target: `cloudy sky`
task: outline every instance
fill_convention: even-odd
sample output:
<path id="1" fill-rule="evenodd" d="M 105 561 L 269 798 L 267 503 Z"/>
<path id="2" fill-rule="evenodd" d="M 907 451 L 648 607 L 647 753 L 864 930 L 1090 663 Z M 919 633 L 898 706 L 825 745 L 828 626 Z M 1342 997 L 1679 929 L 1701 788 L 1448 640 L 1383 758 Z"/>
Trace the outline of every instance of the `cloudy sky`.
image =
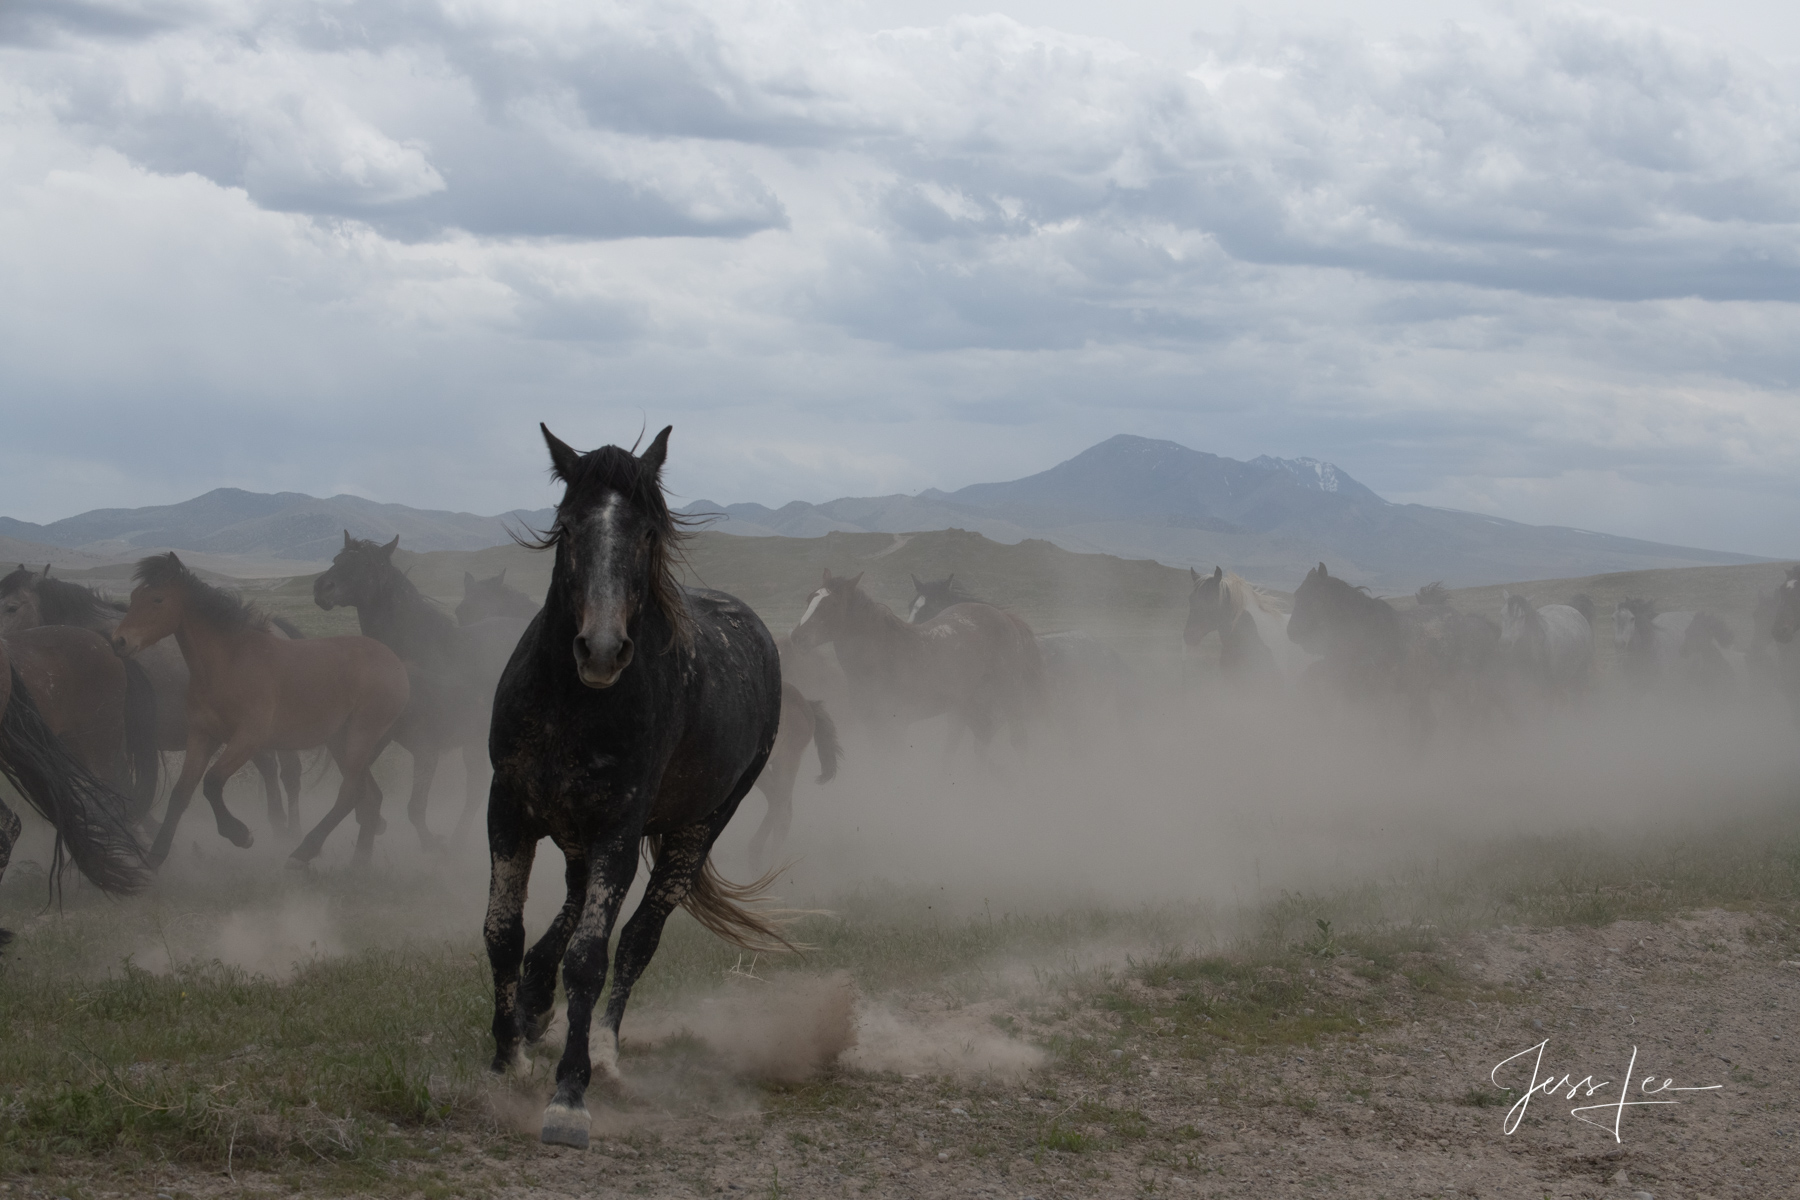
<path id="1" fill-rule="evenodd" d="M 1221 454 L 1326 457 L 1388 497 L 1771 555 L 1800 553 L 1800 5 L 1614 0 L 1603 5 L 1376 0 L 1353 18 L 1323 0 L 1231 4 L 823 0 L 626 3 L 483 0 L 8 0 L 0 25 L 0 514 L 45 521 L 93 507 L 170 502 L 222 485 L 374 498 L 486 512 L 547 502 L 537 419 L 584 447 L 674 423 L 671 484 L 686 497 L 771 502 L 957 486 L 1032 473 L 1118 431 L 1172 439 Z"/>

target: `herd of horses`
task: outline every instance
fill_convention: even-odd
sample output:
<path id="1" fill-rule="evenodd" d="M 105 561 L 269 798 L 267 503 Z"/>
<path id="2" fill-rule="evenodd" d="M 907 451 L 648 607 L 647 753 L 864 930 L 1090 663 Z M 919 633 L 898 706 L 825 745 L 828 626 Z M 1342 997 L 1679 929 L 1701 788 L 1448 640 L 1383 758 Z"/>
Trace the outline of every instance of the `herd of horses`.
<path id="1" fill-rule="evenodd" d="M 549 529 L 521 540 L 554 557 L 542 605 L 497 578 L 466 577 L 454 619 L 421 593 L 394 560 L 398 545 L 351 537 L 312 588 L 318 607 L 355 609 L 360 635 L 311 638 L 202 578 L 171 552 L 142 559 L 127 603 L 23 566 L 0 580 L 0 773 L 57 832 L 55 884 L 63 857 L 110 894 L 140 890 L 164 861 L 195 789 L 205 794 L 221 837 L 247 848 L 254 835 L 225 805 L 225 783 L 242 768 L 260 773 L 273 831 L 298 836 L 302 753 L 324 751 L 341 775 L 335 803 L 293 849 L 289 863 L 304 868 L 346 816 L 357 818 L 354 863 L 366 864 L 384 825 L 374 761 L 392 743 L 412 756 L 408 816 L 424 849 L 446 844 L 427 824 L 429 794 L 442 756 L 460 755 L 467 787 L 450 842 L 485 815 L 491 872 L 484 935 L 494 983 L 494 1069 L 512 1070 L 548 1031 L 559 975 L 568 995 L 567 1035 L 541 1132 L 545 1142 L 585 1146 L 590 1125 L 584 1098 L 595 1074 L 616 1085 L 618 1030 L 632 990 L 677 905 L 720 936 L 748 949 L 788 946 L 783 923 L 757 904 L 778 872 L 767 869 L 790 829 L 793 788 L 809 745 L 829 781 L 842 754 L 826 695 L 877 742 L 922 719 L 947 716 L 952 755 L 967 737 L 982 755 L 1001 733 L 1022 750 L 1035 729 L 1079 724 L 1098 707 L 1114 707 L 1125 724 L 1136 696 L 1130 667 L 1104 640 L 1078 630 L 1040 634 L 1016 613 L 977 598 L 954 580 L 920 581 L 904 617 L 863 590 L 861 577 L 824 573 L 788 637 L 778 640 L 737 597 L 679 583 L 684 520 L 668 508 L 660 479 L 671 431 L 667 427 L 640 453 L 614 446 L 581 453 L 540 427 L 563 496 Z M 1425 724 L 1446 701 L 1480 703 L 1518 691 L 1571 699 L 1592 686 L 1596 612 L 1584 596 L 1542 606 L 1505 594 L 1497 618 L 1459 610 L 1438 584 L 1398 606 L 1330 574 L 1321 562 L 1286 603 L 1222 569 L 1193 575 L 1184 640 L 1190 658 L 1217 653 L 1217 672 L 1250 694 L 1299 686 L 1387 698 Z M 1709 612 L 1667 612 L 1627 598 L 1611 614 L 1621 673 L 1638 685 L 1674 678 L 1714 687 L 1738 670 L 1727 624 Z M 761 879 L 731 884 L 711 864 L 713 845 L 753 786 L 769 801 L 749 849 Z M 522 909 L 538 845 L 547 837 L 564 853 L 565 902 L 528 950 Z M 1757 610 L 1753 654 L 1790 642 L 1800 630 L 1800 567 Z M 643 857 L 650 877 L 609 961 L 608 945 Z M 183 751 L 160 822 L 151 820 L 165 750 Z M 20 832 L 19 817 L 0 804 L 0 873 Z"/>

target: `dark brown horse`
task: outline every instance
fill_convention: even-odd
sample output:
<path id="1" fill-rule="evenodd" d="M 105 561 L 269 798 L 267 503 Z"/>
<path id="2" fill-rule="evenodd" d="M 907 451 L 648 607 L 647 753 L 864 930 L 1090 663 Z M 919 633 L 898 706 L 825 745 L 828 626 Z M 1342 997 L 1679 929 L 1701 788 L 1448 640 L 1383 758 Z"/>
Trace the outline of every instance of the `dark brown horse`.
<path id="1" fill-rule="evenodd" d="M 859 589 L 860 576 L 838 578 L 827 569 L 790 638 L 796 649 L 804 651 L 832 642 L 849 684 L 852 710 L 871 725 L 907 724 L 945 713 L 953 715 L 952 744 L 965 727 L 984 748 L 1002 722 L 1008 725 L 1014 746 L 1023 748 L 1029 726 L 1043 703 L 1043 659 L 1036 637 L 1028 624 L 1010 612 L 979 602 L 957 603 L 922 624 L 909 623 Z"/>
<path id="2" fill-rule="evenodd" d="M 413 778 L 408 814 L 423 847 L 436 850 L 443 841 L 428 830 L 426 819 L 428 797 L 440 758 L 449 751 L 460 748 L 465 769 L 465 798 L 453 839 L 459 842 L 484 803 L 491 774 L 487 756 L 487 737 L 495 688 L 527 621 L 494 616 L 461 628 L 419 591 L 393 561 L 399 536 L 385 544 L 351 537 L 346 530 L 344 545 L 330 568 L 314 580 L 314 602 L 326 611 L 341 605 L 356 608 L 361 632 L 391 648 L 406 665 L 411 683 L 411 700 L 391 736 L 413 756 Z"/>
<path id="3" fill-rule="evenodd" d="M 126 606 L 92 588 L 53 578 L 48 564 L 41 573 L 21 566 L 0 580 L 0 636 L 44 625 L 69 625 L 99 633 L 109 642 Z M 153 730 L 147 742 L 137 734 L 141 724 L 134 715 L 132 730 L 134 767 L 150 786 L 134 791 L 134 818 L 142 820 L 153 802 L 158 764 L 151 757 L 162 751 L 182 751 L 187 744 L 186 697 L 189 672 L 176 644 L 164 641 L 126 663 L 133 687 L 141 679 L 152 693 L 146 702 L 153 710 Z M 263 782 L 271 827 L 276 833 L 298 834 L 301 779 L 300 757 L 290 751 L 259 755 L 252 761 Z M 293 625 L 272 617 L 279 633 L 289 637 L 303 636 Z"/>
<path id="4" fill-rule="evenodd" d="M 150 855 L 153 866 L 165 860 L 182 814 L 202 780 L 221 835 L 242 848 L 253 844 L 251 832 L 228 811 L 222 795 L 226 780 L 260 751 L 328 747 L 343 776 L 336 805 L 293 854 L 300 865 L 316 855 L 319 842 L 375 787 L 369 769 L 408 700 L 408 676 L 397 655 L 371 638 L 348 637 L 290 640 L 275 634 L 262 614 L 233 595 L 202 582 L 172 552 L 139 561 L 129 609 L 113 635 L 114 650 L 126 657 L 173 635 L 191 674 L 186 700 L 189 736 L 182 768 Z M 379 818 L 374 812 L 358 815 L 362 826 L 356 854 L 358 864 L 368 861 Z"/>
<path id="5" fill-rule="evenodd" d="M 464 571 L 464 597 L 455 610 L 458 624 L 466 628 L 488 618 L 511 618 L 529 622 L 542 607 L 527 595 L 505 583 L 505 568 L 495 576 L 480 580 L 471 573 Z"/>
<path id="6" fill-rule="evenodd" d="M 792 822 L 793 792 L 806 746 L 815 744 L 821 770 L 815 782 L 822 785 L 835 777 L 842 752 L 834 725 L 822 702 L 810 700 L 795 686 L 784 682 L 782 689 L 780 725 L 774 748 L 756 785 L 769 803 L 763 820 L 752 838 L 748 850 L 751 868 L 759 873 L 769 870 L 773 857 L 785 842 Z"/>
<path id="7" fill-rule="evenodd" d="M 117 756 L 122 736 L 124 681 L 122 670 L 109 670 L 101 655 L 111 651 L 97 635 L 74 629 L 56 628 L 26 633 L 15 639 L 0 639 L 0 773 L 58 833 L 57 858 L 66 850 L 84 875 L 111 894 L 125 894 L 140 889 L 145 881 L 143 854 L 128 826 L 130 801 L 96 773 L 82 755 Z M 0 877 L 4 874 L 21 828 L 18 816 L 0 801 Z M 0 946 L 10 940 L 12 934 L 0 928 Z M 52 867 L 53 884 L 60 874 Z"/>

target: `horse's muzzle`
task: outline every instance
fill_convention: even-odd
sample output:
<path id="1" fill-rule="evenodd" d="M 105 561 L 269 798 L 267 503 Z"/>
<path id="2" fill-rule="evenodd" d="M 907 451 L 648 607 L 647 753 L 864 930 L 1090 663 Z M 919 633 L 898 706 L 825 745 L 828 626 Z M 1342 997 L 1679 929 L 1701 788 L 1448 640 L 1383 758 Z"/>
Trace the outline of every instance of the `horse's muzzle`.
<path id="1" fill-rule="evenodd" d="M 111 645 L 115 655 L 121 658 L 128 658 L 133 656 L 141 647 L 135 644 L 135 639 L 129 639 L 125 636 L 115 632 L 111 639 Z"/>
<path id="2" fill-rule="evenodd" d="M 579 679 L 588 687 L 600 689 L 612 686 L 629 665 L 634 655 L 634 643 L 628 635 L 601 635 L 591 636 L 584 634 L 574 638 L 573 650 Z"/>

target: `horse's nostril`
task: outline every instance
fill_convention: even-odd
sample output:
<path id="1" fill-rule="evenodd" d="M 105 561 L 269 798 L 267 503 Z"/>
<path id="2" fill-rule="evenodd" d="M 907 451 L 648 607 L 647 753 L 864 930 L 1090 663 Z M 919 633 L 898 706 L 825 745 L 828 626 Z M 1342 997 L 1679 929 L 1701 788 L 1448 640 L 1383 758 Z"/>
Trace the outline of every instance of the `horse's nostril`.
<path id="1" fill-rule="evenodd" d="M 574 650 L 578 660 L 585 662 L 592 656 L 588 640 L 585 636 L 578 635 L 574 641 Z"/>

